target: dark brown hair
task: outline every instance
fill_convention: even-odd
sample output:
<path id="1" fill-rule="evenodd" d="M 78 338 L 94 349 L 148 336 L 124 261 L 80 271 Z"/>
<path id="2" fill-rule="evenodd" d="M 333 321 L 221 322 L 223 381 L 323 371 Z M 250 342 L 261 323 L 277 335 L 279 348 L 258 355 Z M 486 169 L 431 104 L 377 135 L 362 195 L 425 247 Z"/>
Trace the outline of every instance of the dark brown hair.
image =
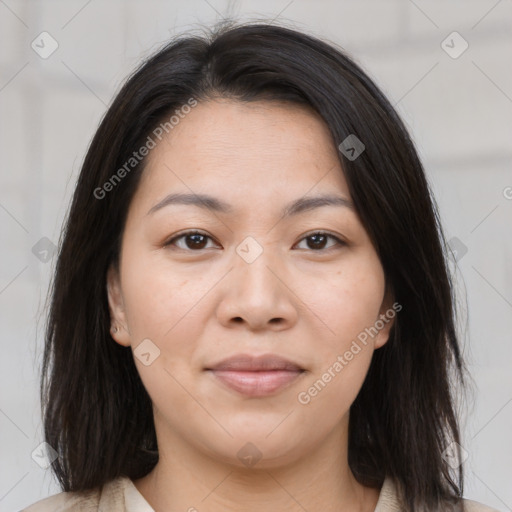
<path id="1" fill-rule="evenodd" d="M 391 104 L 364 71 L 338 47 L 292 29 L 262 23 L 224 26 L 204 36 L 187 35 L 177 38 L 146 60 L 126 82 L 108 109 L 90 145 L 79 176 L 63 233 L 51 293 L 51 304 L 46 331 L 41 387 L 45 440 L 60 454 L 51 467 L 64 491 L 89 490 L 123 474 L 135 480 L 147 474 L 157 462 L 158 455 L 151 400 L 141 382 L 130 350 L 112 341 L 105 275 L 110 264 L 117 264 L 127 211 L 144 168 L 145 159 L 128 172 L 104 198 L 95 193 L 120 169 L 160 123 L 191 99 L 202 101 L 218 96 L 246 102 L 262 99 L 292 102 L 312 108 L 323 118 L 337 144 L 354 134 L 365 144 L 365 151 L 355 160 L 338 153 L 355 208 L 376 249 L 395 300 L 404 307 L 394 323 L 388 342 L 374 353 L 367 377 L 350 411 L 349 436 L 349 465 L 359 483 L 379 488 L 386 475 L 394 478 L 407 510 L 432 510 L 459 501 L 463 488 L 462 465 L 454 472 L 442 455 L 450 441 L 460 443 L 458 422 L 454 405 L 455 384 L 465 385 L 465 372 L 456 334 L 453 288 L 446 262 L 446 245 L 435 204 L 416 150 L 403 124 Z"/>

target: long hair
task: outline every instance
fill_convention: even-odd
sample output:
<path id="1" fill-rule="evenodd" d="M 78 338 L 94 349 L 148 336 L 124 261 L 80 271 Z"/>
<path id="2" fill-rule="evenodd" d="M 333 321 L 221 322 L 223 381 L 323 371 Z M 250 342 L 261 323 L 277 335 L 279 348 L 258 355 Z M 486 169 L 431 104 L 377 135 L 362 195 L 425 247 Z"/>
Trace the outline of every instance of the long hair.
<path id="1" fill-rule="evenodd" d="M 465 386 L 464 369 L 456 333 L 453 287 L 446 263 L 446 244 L 436 207 L 423 168 L 407 130 L 389 101 L 362 69 L 341 48 L 290 28 L 261 23 L 222 26 L 204 35 L 187 35 L 176 38 L 142 63 L 121 88 L 103 118 L 84 159 L 63 232 L 51 291 L 51 305 L 46 326 L 41 385 L 45 440 L 60 454 L 51 467 L 64 492 L 91 489 L 122 475 L 137 479 L 149 473 L 159 459 L 150 398 L 140 379 L 130 350 L 114 342 L 109 334 L 110 320 L 106 289 L 106 273 L 110 264 L 117 265 L 127 211 L 145 165 L 145 157 L 129 168 L 126 164 L 166 118 L 194 99 L 198 103 L 218 96 L 246 102 L 257 100 L 284 101 L 312 107 L 323 118 L 337 146 L 352 134 L 364 144 L 365 149 L 356 160 L 340 150 L 339 158 L 355 208 L 376 249 L 395 300 L 403 307 L 391 330 L 388 342 L 374 353 L 366 379 L 350 410 L 348 458 L 351 470 L 360 483 L 377 488 L 387 475 L 394 479 L 407 510 L 432 509 L 460 501 L 463 489 L 462 466 L 453 471 L 444 452 L 450 442 L 461 443 L 454 394 L 455 385 Z"/>

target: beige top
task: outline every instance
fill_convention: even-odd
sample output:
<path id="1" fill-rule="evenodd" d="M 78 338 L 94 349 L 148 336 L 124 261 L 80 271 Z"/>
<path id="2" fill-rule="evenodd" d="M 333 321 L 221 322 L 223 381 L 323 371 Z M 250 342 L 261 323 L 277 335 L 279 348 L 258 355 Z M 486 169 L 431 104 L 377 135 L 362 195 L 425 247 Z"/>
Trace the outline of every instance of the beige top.
<path id="1" fill-rule="evenodd" d="M 102 490 L 96 489 L 82 493 L 70 492 L 62 492 L 39 501 L 20 512 L 87 512 L 97 511 L 120 512 L 155 512 L 129 478 L 123 476 L 111 481 L 103 486 Z M 391 478 L 386 478 L 381 489 L 378 501 L 374 512 L 404 512 L 398 502 L 395 486 Z M 464 500 L 467 512 L 499 512 L 494 509 L 470 500 Z"/>

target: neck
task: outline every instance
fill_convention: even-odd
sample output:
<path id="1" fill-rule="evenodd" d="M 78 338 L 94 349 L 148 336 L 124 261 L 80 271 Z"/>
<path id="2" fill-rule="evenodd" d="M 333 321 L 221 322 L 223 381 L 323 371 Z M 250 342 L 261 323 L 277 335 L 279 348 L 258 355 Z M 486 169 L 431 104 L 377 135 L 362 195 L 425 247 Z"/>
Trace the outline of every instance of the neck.
<path id="1" fill-rule="evenodd" d="M 239 511 L 241 503 L 245 512 L 259 512 L 263 510 L 288 511 L 321 510 L 325 512 L 374 512 L 380 490 L 364 487 L 355 479 L 348 465 L 346 435 L 347 429 L 339 428 L 334 429 L 321 446 L 315 446 L 309 453 L 303 454 L 300 459 L 283 464 L 268 464 L 264 467 L 241 467 L 233 463 L 221 461 L 185 443 L 182 437 L 177 437 L 169 432 L 159 432 L 159 462 L 149 474 L 133 483 L 156 512 L 174 510 L 220 512 Z"/>

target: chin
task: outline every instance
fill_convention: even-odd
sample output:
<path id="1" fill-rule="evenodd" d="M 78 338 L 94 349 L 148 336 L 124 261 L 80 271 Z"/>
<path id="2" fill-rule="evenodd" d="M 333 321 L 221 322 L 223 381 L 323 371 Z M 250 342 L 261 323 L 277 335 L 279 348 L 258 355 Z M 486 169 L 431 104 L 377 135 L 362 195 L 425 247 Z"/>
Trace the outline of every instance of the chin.
<path id="1" fill-rule="evenodd" d="M 277 432 L 275 423 L 269 428 L 255 428 L 242 429 L 236 432 L 231 431 L 233 438 L 227 439 L 227 435 L 217 439 L 212 443 L 211 436 L 208 440 L 208 449 L 210 456 L 225 463 L 242 468 L 269 469 L 287 465 L 297 460 L 303 452 L 305 447 L 305 439 L 294 439 L 288 429 Z M 298 426 L 294 430 L 300 430 Z"/>

